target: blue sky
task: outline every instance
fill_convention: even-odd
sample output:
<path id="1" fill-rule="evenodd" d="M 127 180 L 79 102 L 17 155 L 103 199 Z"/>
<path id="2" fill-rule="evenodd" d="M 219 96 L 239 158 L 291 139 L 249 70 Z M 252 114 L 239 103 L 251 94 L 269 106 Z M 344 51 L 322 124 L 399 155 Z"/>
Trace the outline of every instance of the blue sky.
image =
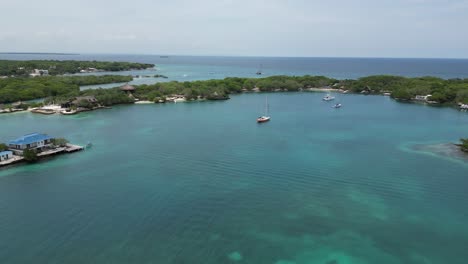
<path id="1" fill-rule="evenodd" d="M 1 15 L 0 52 L 59 52 L 204 55 L 285 56 L 326 57 L 409 57 L 468 58 L 468 0 L 347 0 L 310 0 L 200 0 L 196 1 L 180 0 L 161 1 L 157 0 L 82 0 L 78 1 L 60 0 L 22 1 L 0 0 Z"/>

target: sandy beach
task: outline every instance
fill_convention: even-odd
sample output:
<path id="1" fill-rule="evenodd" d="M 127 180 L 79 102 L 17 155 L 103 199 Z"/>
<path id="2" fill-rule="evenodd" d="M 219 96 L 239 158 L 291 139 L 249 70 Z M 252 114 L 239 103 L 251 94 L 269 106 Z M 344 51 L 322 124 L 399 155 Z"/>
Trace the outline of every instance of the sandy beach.
<path id="1" fill-rule="evenodd" d="M 154 104 L 154 102 L 152 101 L 139 101 L 135 102 L 135 104 Z"/>

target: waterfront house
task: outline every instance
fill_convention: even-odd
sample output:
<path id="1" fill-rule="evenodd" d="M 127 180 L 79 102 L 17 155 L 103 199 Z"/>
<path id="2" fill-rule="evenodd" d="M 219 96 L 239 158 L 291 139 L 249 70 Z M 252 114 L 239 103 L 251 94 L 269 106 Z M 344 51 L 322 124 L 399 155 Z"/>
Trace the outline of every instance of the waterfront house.
<path id="1" fill-rule="evenodd" d="M 8 146 L 10 150 L 14 152 L 15 154 L 22 155 L 23 151 L 27 149 L 33 149 L 39 152 L 48 147 L 52 145 L 52 140 L 53 138 L 45 134 L 36 133 L 32 133 L 8 142 Z"/>
<path id="2" fill-rule="evenodd" d="M 86 104 L 93 107 L 97 105 L 98 105 L 98 100 L 93 96 L 79 96 L 62 103 L 61 104 L 61 108 L 65 108 L 78 107 L 82 104 Z"/>
<path id="3" fill-rule="evenodd" d="M 431 96 L 432 95 L 428 95 L 422 96 L 424 95 L 416 95 L 414 99 L 414 100 L 418 101 L 422 101 L 427 102 L 428 100 Z"/>
<path id="4" fill-rule="evenodd" d="M 98 69 L 90 67 L 91 68 L 82 69 L 81 68 L 80 73 L 85 73 L 96 72 L 100 71 Z"/>
<path id="5" fill-rule="evenodd" d="M 1 151 L 0 154 L 0 162 L 3 161 L 5 161 L 9 159 L 13 158 L 13 152 L 11 151 Z"/>
<path id="6" fill-rule="evenodd" d="M 171 95 L 166 97 L 166 101 L 169 102 L 174 102 L 174 103 L 186 101 L 186 99 L 184 95 L 179 95 L 175 94 L 177 95 Z"/>
<path id="7" fill-rule="evenodd" d="M 86 102 L 90 104 L 91 105 L 97 104 L 98 102 L 98 100 L 93 96 L 78 96 L 80 97 L 76 97 L 72 102 L 73 105 L 78 105 L 83 102 Z"/>

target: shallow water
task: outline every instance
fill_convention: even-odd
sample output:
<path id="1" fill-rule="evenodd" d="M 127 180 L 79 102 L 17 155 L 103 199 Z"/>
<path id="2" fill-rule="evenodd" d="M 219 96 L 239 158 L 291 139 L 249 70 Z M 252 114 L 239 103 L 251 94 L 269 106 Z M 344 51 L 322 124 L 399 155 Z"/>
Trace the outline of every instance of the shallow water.
<path id="1" fill-rule="evenodd" d="M 72 116 L 46 116 L 23 113 L 0 116 L 0 142 L 35 131 L 66 138 L 77 144 L 94 143 L 91 150 L 58 157 L 37 164 L 0 169 L 0 258 L 2 263 L 296 263 L 342 264 L 347 263 L 465 263 L 468 258 L 468 196 L 466 192 L 468 181 L 468 163 L 409 150 L 401 146 L 453 142 L 468 135 L 468 114 L 451 109 L 396 103 L 389 98 L 380 96 L 338 95 L 342 109 L 332 109 L 330 103 L 322 102 L 322 93 L 277 93 L 268 95 L 272 118 L 271 122 L 259 125 L 254 122 L 264 106 L 265 94 L 234 95 L 230 101 L 121 106 Z"/>

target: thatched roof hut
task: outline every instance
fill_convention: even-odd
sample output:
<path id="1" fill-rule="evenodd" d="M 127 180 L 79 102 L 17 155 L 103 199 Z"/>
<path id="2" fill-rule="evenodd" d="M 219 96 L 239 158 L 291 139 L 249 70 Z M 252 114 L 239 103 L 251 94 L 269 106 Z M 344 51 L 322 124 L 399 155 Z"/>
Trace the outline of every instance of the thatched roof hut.
<path id="1" fill-rule="evenodd" d="M 79 104 L 82 101 L 87 101 L 89 103 L 93 104 L 98 103 L 98 100 L 93 96 L 78 96 L 80 97 L 76 97 L 71 103 L 75 105 Z"/>
<path id="2" fill-rule="evenodd" d="M 133 92 L 135 91 L 135 87 L 131 85 L 129 85 L 128 83 L 120 87 L 120 90 L 127 92 Z"/>

